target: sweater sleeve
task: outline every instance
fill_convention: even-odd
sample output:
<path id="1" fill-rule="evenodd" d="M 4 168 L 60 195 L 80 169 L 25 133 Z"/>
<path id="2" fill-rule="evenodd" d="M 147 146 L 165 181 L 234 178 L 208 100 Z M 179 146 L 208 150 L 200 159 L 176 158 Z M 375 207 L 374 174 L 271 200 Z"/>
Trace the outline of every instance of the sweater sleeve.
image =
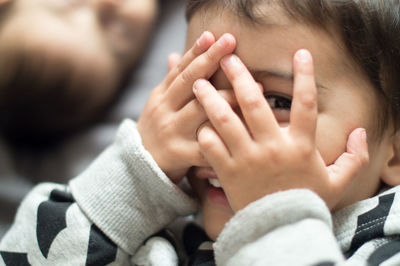
<path id="1" fill-rule="evenodd" d="M 30 192 L 19 207 L 14 223 L 0 243 L 0 266 L 2 261 L 7 265 L 11 262 L 20 265 L 58 265 L 66 263 L 70 265 L 104 265 L 114 261 L 118 265 L 125 265 L 143 242 L 178 216 L 190 214 L 196 210 L 196 203 L 169 180 L 142 145 L 140 136 L 133 121 L 127 120 L 120 127 L 115 142 L 108 148 L 81 174 L 72 180 L 68 186 L 48 183 L 39 185 Z"/>
<path id="2" fill-rule="evenodd" d="M 329 210 L 321 199 L 311 191 L 298 189 L 280 192 L 270 195 L 250 204 L 245 208 L 237 213 L 227 224 L 214 245 L 217 265 L 334 265 L 344 262 L 344 257 L 338 245 L 332 230 L 331 216 Z"/>

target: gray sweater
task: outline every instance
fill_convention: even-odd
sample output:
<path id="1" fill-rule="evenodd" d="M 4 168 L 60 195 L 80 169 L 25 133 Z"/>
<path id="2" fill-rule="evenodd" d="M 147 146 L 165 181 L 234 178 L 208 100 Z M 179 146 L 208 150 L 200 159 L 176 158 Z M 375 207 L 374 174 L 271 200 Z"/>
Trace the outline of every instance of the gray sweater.
<path id="1" fill-rule="evenodd" d="M 141 144 L 141 138 L 133 121 L 126 120 L 121 126 L 114 143 L 97 158 L 88 169 L 65 185 L 46 183 L 38 185 L 25 198 L 20 206 L 12 226 L 0 243 L 0 265 L 178 265 L 182 257 L 178 248 L 168 236 L 158 233 L 178 217 L 186 216 L 196 211 L 197 203 L 168 179 Z M 395 187 L 385 191 L 373 198 L 362 201 L 337 212 L 332 216 L 324 202 L 313 192 L 302 189 L 285 191 L 266 196 L 238 212 L 226 225 L 216 242 L 212 246 L 216 265 L 400 265 L 400 224 L 398 213 L 400 209 L 399 188 Z M 214 261 L 202 262 L 192 260 L 191 265 L 213 265 Z"/>

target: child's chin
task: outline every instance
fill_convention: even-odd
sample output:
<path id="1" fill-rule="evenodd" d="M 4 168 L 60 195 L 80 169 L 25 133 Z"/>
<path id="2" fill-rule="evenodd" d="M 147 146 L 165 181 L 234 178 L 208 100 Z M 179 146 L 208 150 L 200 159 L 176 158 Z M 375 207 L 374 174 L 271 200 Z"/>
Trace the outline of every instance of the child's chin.
<path id="1" fill-rule="evenodd" d="M 218 205 L 217 206 L 207 201 L 203 203 L 202 210 L 202 215 L 204 223 L 204 227 L 207 234 L 214 242 L 222 231 L 226 223 L 233 217 L 234 213 L 231 208 L 228 208 Z"/>

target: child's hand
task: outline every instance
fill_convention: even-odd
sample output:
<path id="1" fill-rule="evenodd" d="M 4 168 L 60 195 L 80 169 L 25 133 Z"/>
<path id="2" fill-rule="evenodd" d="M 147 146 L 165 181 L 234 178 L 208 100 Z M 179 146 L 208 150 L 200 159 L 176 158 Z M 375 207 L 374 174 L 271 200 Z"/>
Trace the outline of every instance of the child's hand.
<path id="1" fill-rule="evenodd" d="M 216 173 L 225 192 L 233 210 L 238 211 L 250 203 L 268 194 L 294 188 L 309 188 L 321 196 L 330 208 L 336 204 L 348 185 L 357 175 L 361 167 L 368 162 L 368 148 L 364 129 L 356 129 L 350 134 L 347 145 L 347 151 L 340 156 L 332 166 L 326 166 L 316 147 L 315 139 L 317 118 L 317 91 L 315 82 L 312 58 L 309 52 L 305 50 L 299 50 L 294 57 L 294 84 L 293 99 L 290 116 L 290 125 L 285 128 L 281 128 L 276 120 L 272 111 L 259 87 L 247 69 L 237 56 L 233 55 L 228 56 L 221 61 L 222 68 L 233 87 L 242 113 L 244 122 L 240 118 L 226 101 L 221 98 L 213 86 L 207 80 L 200 80 L 195 83 L 194 90 L 196 96 L 206 112 L 212 125 L 202 126 L 198 133 L 198 141 L 205 157 Z"/>
<path id="2" fill-rule="evenodd" d="M 159 166 L 173 182 L 179 182 L 191 166 L 209 166 L 200 151 L 196 136 L 196 132 L 202 123 L 207 120 L 207 116 L 192 92 L 193 83 L 200 78 L 208 79 L 220 68 L 219 63 L 224 56 L 233 52 L 236 46 L 236 42 L 233 36 L 225 33 L 216 43 L 214 36 L 209 32 L 205 32 L 181 60 L 175 56 L 170 58 L 169 65 L 170 71 L 162 83 L 154 89 L 148 101 L 138 122 L 138 130 L 141 135 L 144 147 L 149 151 Z M 232 90 L 225 90 L 219 94 L 230 103 L 234 104 L 235 98 Z"/>

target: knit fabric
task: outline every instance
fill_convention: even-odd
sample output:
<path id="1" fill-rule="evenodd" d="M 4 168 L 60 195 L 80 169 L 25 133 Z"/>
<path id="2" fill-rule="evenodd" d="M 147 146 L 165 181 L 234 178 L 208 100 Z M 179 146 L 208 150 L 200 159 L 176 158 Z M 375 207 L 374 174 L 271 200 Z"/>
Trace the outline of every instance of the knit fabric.
<path id="1" fill-rule="evenodd" d="M 140 136 L 133 121 L 126 120 L 121 126 L 115 142 L 98 157 L 87 170 L 66 185 L 50 183 L 40 184 L 29 193 L 21 204 L 11 228 L 0 242 L 0 265 L 290 265 L 400 265 L 400 223 L 399 218 L 400 204 L 398 187 L 389 189 L 372 198 L 357 203 L 337 212 L 332 216 L 323 201 L 313 192 L 303 189 L 284 191 L 265 196 L 237 213 L 226 225 L 216 242 L 212 243 L 201 228 L 194 224 L 185 222 L 180 224 L 181 234 L 166 229 L 174 219 L 196 212 L 197 204 L 168 179 L 142 145 Z"/>

